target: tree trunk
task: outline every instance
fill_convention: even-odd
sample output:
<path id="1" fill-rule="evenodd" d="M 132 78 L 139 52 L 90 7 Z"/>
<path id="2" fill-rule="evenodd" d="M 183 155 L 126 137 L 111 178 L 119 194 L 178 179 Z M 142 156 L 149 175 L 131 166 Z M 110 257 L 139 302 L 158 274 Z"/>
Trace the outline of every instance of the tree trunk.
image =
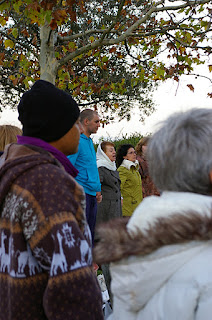
<path id="1" fill-rule="evenodd" d="M 41 26 L 40 35 L 41 42 L 40 59 L 40 73 L 41 71 L 40 79 L 48 81 L 54 84 L 55 84 L 56 75 L 57 71 L 57 61 L 55 57 L 54 46 L 54 31 L 49 27 L 47 23 L 43 26 Z"/>

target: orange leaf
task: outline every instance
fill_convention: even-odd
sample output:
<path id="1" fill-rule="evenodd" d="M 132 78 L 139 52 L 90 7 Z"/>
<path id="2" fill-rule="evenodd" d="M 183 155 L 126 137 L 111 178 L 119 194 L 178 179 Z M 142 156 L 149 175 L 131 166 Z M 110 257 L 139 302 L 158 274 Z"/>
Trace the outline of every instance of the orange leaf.
<path id="1" fill-rule="evenodd" d="M 53 19 L 50 24 L 51 29 L 54 30 L 57 28 L 57 24 L 55 20 Z"/>
<path id="2" fill-rule="evenodd" d="M 52 13 L 53 17 L 57 20 L 63 20 L 66 16 L 67 15 L 65 10 L 57 9 L 59 10 L 57 10 Z"/>
<path id="3" fill-rule="evenodd" d="M 194 88 L 192 84 L 188 84 L 187 86 L 190 90 L 194 92 Z"/>
<path id="4" fill-rule="evenodd" d="M 29 37 L 29 34 L 26 28 L 21 31 L 21 32 L 25 37 Z"/>
<path id="5" fill-rule="evenodd" d="M 14 86 L 16 86 L 18 82 L 18 78 L 14 78 L 16 79 L 12 80 Z"/>
<path id="6" fill-rule="evenodd" d="M 116 52 L 116 48 L 114 47 L 113 47 L 109 50 L 109 54 L 110 53 Z"/>

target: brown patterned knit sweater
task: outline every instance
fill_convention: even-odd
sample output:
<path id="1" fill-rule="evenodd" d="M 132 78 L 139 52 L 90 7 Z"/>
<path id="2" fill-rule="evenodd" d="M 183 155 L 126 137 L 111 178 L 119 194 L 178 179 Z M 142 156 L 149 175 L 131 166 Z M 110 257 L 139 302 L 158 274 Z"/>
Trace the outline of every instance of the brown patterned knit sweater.
<path id="1" fill-rule="evenodd" d="M 83 190 L 70 175 L 66 173 L 60 163 L 50 154 L 41 148 L 12 144 L 2 156 L 0 162 L 0 320 L 67 320 L 103 320 L 101 294 L 92 266 L 92 256 L 90 234 L 86 221 L 84 212 L 85 200 Z"/>

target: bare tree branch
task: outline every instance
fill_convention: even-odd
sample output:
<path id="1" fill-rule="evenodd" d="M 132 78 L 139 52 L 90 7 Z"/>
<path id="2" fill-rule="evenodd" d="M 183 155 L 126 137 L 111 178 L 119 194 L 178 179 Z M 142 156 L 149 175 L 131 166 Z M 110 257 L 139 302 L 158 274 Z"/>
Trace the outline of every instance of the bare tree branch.
<path id="1" fill-rule="evenodd" d="M 208 80 L 212 83 L 212 79 L 208 77 L 203 75 L 190 73 L 189 75 L 195 76 L 196 77 L 200 77 L 204 78 Z"/>
<path id="2" fill-rule="evenodd" d="M 87 36 L 93 34 L 102 34 L 106 32 L 107 33 L 108 33 L 109 28 L 107 29 L 91 29 L 86 31 L 82 33 L 78 33 L 70 36 L 60 36 L 62 35 L 58 34 L 58 40 L 61 41 L 72 41 L 76 39 L 83 38 L 85 36 Z M 109 32 L 116 34 L 120 33 L 119 32 L 118 30 L 112 30 Z"/>

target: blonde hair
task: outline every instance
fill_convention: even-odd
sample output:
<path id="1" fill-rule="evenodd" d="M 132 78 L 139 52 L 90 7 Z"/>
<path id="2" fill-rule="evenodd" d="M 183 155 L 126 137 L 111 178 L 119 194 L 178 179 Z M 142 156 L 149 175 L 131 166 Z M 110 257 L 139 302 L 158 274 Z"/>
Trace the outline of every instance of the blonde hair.
<path id="1" fill-rule="evenodd" d="M 148 143 L 150 139 L 150 136 L 145 136 L 147 137 L 142 137 L 139 141 L 135 147 L 135 150 L 138 155 L 142 156 L 142 146 L 146 146 Z"/>
<path id="2" fill-rule="evenodd" d="M 22 135 L 22 130 L 19 128 L 15 126 L 11 125 L 0 125 L 0 151 L 3 151 L 6 145 L 15 142 L 17 142 L 17 135 Z"/>

